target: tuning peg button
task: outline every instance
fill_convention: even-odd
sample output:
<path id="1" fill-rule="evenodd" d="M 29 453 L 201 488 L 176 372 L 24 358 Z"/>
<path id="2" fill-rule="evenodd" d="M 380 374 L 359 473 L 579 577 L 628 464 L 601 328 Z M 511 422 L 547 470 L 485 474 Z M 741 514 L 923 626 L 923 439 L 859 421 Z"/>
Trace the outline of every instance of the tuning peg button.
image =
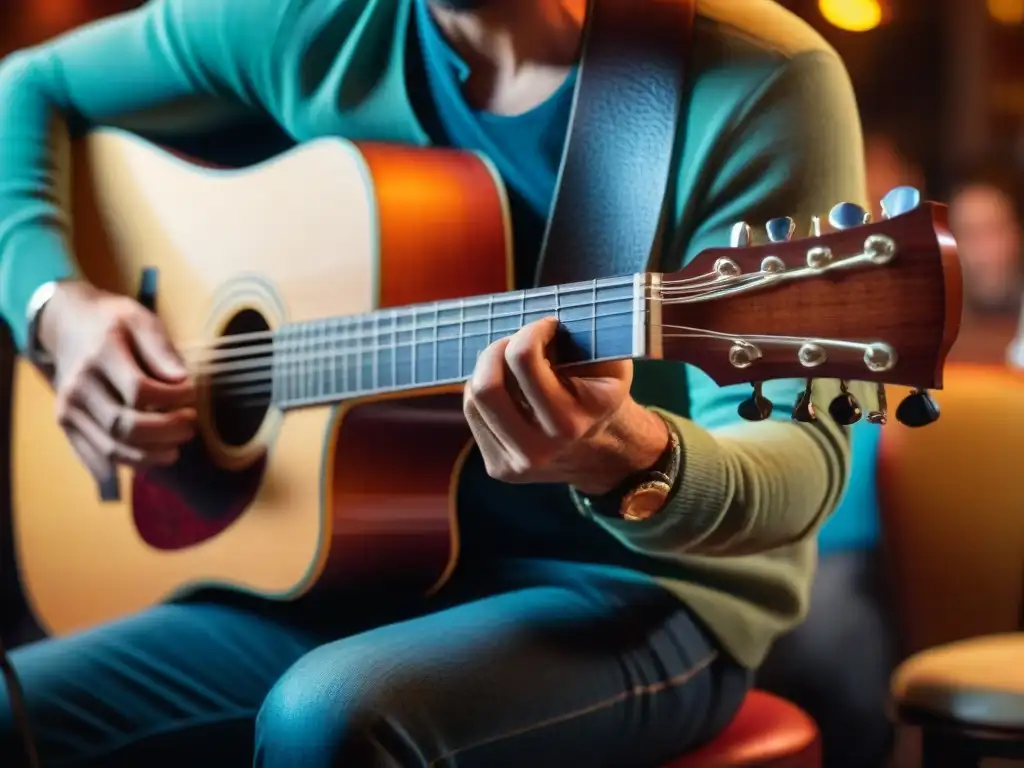
<path id="1" fill-rule="evenodd" d="M 796 226 L 794 220 L 789 217 L 782 217 L 778 218 L 774 218 L 765 223 L 766 232 L 770 241 L 774 243 L 783 242 L 790 240 L 795 232 Z"/>
<path id="2" fill-rule="evenodd" d="M 813 380 L 808 380 L 805 388 L 798 397 L 793 410 L 793 420 L 803 423 L 808 423 L 816 421 L 817 417 L 812 399 L 812 390 Z"/>
<path id="3" fill-rule="evenodd" d="M 877 401 L 877 410 L 869 411 L 867 418 L 869 423 L 879 425 L 885 425 L 887 422 L 887 399 L 884 385 L 880 383 L 876 385 Z"/>
<path id="4" fill-rule="evenodd" d="M 739 404 L 737 411 L 739 415 L 745 420 L 754 422 L 766 420 L 770 417 L 773 411 L 773 403 L 762 394 L 762 384 L 759 382 L 753 384 L 753 393 L 751 397 Z"/>
<path id="5" fill-rule="evenodd" d="M 752 230 L 748 223 L 740 221 L 733 225 L 730 234 L 730 247 L 738 248 L 750 246 L 752 242 Z"/>
<path id="6" fill-rule="evenodd" d="M 891 218 L 907 212 L 919 206 L 921 201 L 921 194 L 918 189 L 908 186 L 900 186 L 889 191 L 880 201 L 884 218 Z"/>
<path id="7" fill-rule="evenodd" d="M 843 426 L 849 426 L 860 420 L 862 416 L 862 410 L 858 401 L 849 391 L 846 382 L 841 382 L 840 387 L 840 394 L 833 398 L 829 406 L 829 413 L 835 422 Z"/>
<path id="8" fill-rule="evenodd" d="M 924 389 L 919 389 L 906 396 L 897 408 L 896 417 L 899 422 L 907 427 L 916 428 L 929 425 L 938 420 L 940 416 L 940 409 L 936 401 Z"/>
<path id="9" fill-rule="evenodd" d="M 833 228 L 839 230 L 848 229 L 866 224 L 870 221 L 870 215 L 861 206 L 848 202 L 841 202 L 834 206 L 830 212 L 828 217 L 829 223 Z"/>

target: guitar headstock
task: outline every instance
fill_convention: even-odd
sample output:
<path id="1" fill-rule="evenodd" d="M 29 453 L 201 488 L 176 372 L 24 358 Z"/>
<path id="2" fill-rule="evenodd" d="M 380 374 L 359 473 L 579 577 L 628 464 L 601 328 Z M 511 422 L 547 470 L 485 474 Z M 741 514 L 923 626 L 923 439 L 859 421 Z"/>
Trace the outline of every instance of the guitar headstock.
<path id="1" fill-rule="evenodd" d="M 761 394 L 760 384 L 767 380 L 797 378 L 809 380 L 804 404 L 798 403 L 795 418 L 811 419 L 810 379 L 838 379 L 842 390 L 829 409 L 836 421 L 849 424 L 859 419 L 862 411 L 846 382 L 859 381 L 876 383 L 880 402 L 868 415 L 869 420 L 885 424 L 884 384 L 905 385 L 916 391 L 897 408 L 897 419 L 914 427 L 933 422 L 939 414 L 926 390 L 941 388 L 945 359 L 959 332 L 963 288 L 955 241 L 948 228 L 945 205 L 922 202 L 916 189 L 900 186 L 882 199 L 883 217 L 875 223 L 861 207 L 847 202 L 834 206 L 825 225 L 815 218 L 809 238 L 793 239 L 796 224 L 789 218 L 772 219 L 765 226 L 768 244 L 755 245 L 752 228 L 744 222 L 734 226 L 731 247 L 705 250 L 683 270 L 662 276 L 661 285 L 652 285 L 664 357 L 698 366 L 721 386 L 746 382 L 754 384 L 752 397 L 740 414 L 753 420 L 766 418 L 771 406 Z"/>

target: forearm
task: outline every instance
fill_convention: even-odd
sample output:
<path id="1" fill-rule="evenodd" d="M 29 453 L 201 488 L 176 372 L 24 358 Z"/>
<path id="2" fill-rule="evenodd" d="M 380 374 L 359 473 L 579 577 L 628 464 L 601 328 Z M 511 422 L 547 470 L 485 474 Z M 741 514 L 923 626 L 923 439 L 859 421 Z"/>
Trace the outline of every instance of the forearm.
<path id="1" fill-rule="evenodd" d="M 39 86 L 38 76 L 29 56 L 19 56 L 0 64 L 0 166 L 4 171 L 0 176 L 0 312 L 7 321 L 19 347 L 25 343 L 25 309 L 33 292 L 43 283 L 72 276 L 74 269 L 68 246 L 69 220 L 59 202 L 60 190 L 57 168 L 67 166 L 59 158 L 68 156 L 67 122 L 55 111 Z"/>
<path id="2" fill-rule="evenodd" d="M 276 32 L 283 2 L 255 0 L 261 7 L 246 13 L 230 0 L 156 0 L 135 11 L 97 22 L 39 47 L 16 53 L 0 63 L 0 226 L 0 312 L 9 323 L 19 347 L 25 344 L 25 309 L 32 294 L 42 283 L 74 274 L 70 243 L 70 219 L 63 207 L 68 193 L 69 136 L 95 125 L 112 126 L 146 134 L 199 132 L 236 121 L 259 110 L 259 92 L 267 87 L 257 55 L 265 53 Z"/>
<path id="3" fill-rule="evenodd" d="M 738 420 L 736 406 L 748 395 L 749 387 L 719 387 L 698 371 L 674 366 L 658 370 L 648 366 L 638 372 L 640 397 L 654 389 L 667 395 L 684 390 L 698 407 L 685 409 L 693 416 L 687 419 L 666 409 L 668 396 L 644 398 L 679 437 L 681 455 L 680 468 L 673 491 L 663 509 L 647 521 L 625 521 L 594 515 L 594 520 L 636 550 L 659 554 L 686 553 L 737 555 L 768 550 L 809 537 L 836 506 L 845 486 L 849 462 L 849 431 L 833 423 L 826 410 L 830 397 L 838 392 L 834 382 L 820 382 L 813 391 L 819 419 L 809 425 L 791 421 L 792 405 L 804 383 L 796 381 L 767 382 L 764 392 L 775 404 L 772 420 L 754 423 Z"/>
<path id="4" fill-rule="evenodd" d="M 655 554 L 687 553 L 734 556 L 765 551 L 801 540 L 810 535 L 831 512 L 845 487 L 849 451 L 846 433 L 838 428 L 771 421 L 733 427 L 712 433 L 688 420 L 666 413 L 665 418 L 680 437 L 682 460 L 676 489 L 663 510 L 646 521 L 629 522 L 600 517 L 595 519 L 632 548 Z"/>

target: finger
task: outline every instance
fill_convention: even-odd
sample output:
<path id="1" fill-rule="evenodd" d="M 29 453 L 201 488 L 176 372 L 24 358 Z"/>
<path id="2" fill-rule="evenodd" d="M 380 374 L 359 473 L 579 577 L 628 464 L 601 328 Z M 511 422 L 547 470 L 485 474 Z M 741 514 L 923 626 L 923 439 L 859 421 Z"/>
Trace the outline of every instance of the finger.
<path id="1" fill-rule="evenodd" d="M 191 409 L 182 409 L 169 412 L 141 412 L 128 407 L 117 401 L 114 394 L 105 382 L 95 377 L 89 377 L 83 384 L 76 397 L 77 401 L 113 439 L 134 447 L 156 449 L 176 447 L 191 439 L 195 433 L 195 411 Z"/>
<path id="2" fill-rule="evenodd" d="M 139 410 L 152 410 L 169 411 L 194 405 L 196 397 L 195 389 L 192 383 L 187 380 L 175 383 L 167 383 L 151 377 L 140 366 L 136 360 L 129 344 L 123 340 L 110 345 L 101 362 L 101 370 L 103 375 L 121 398 L 124 404 Z"/>
<path id="3" fill-rule="evenodd" d="M 137 326 L 130 329 L 132 334 L 135 350 L 146 369 L 156 378 L 166 383 L 181 383 L 187 378 L 187 371 L 184 361 L 171 343 L 160 319 L 150 313 L 145 313 Z"/>
<path id="4" fill-rule="evenodd" d="M 93 478 L 100 482 L 111 476 L 115 469 L 111 463 L 105 460 L 84 436 L 81 432 L 74 428 L 68 428 L 67 433 L 68 438 L 75 453 Z"/>
<path id="5" fill-rule="evenodd" d="M 590 420 L 562 379 L 555 371 L 546 351 L 555 337 L 558 327 L 558 321 L 552 318 L 538 321 L 525 326 L 509 339 L 505 352 L 505 361 L 536 419 L 546 434 L 553 437 L 576 439 L 586 433 L 590 426 Z"/>
<path id="6" fill-rule="evenodd" d="M 68 411 L 67 420 L 72 428 L 86 440 L 105 465 L 124 464 L 137 468 L 159 465 L 168 465 L 177 460 L 178 452 L 176 448 L 166 448 L 150 450 L 128 445 L 115 439 L 84 410 L 74 406 Z"/>
<path id="7" fill-rule="evenodd" d="M 510 375 L 505 362 L 505 350 L 509 341 L 505 339 L 492 344 L 483 351 L 478 359 L 472 376 L 467 385 L 466 395 L 478 409 L 480 416 L 508 452 L 524 456 L 529 455 L 538 448 L 543 435 L 535 424 L 531 424 L 507 388 L 506 383 Z"/>
<path id="8" fill-rule="evenodd" d="M 464 405 L 464 412 L 474 438 L 483 458 L 486 470 L 492 478 L 511 480 L 527 468 L 521 456 L 511 454 L 483 418 L 478 407 L 471 400 L 467 400 Z"/>

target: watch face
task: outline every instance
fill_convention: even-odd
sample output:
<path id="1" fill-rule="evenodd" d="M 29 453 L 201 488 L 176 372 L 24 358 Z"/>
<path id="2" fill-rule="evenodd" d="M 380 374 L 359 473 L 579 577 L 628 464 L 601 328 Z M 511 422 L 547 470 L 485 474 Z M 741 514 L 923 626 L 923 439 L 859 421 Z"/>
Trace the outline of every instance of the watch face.
<path id="1" fill-rule="evenodd" d="M 635 522 L 647 520 L 662 509 L 671 490 L 665 483 L 652 483 L 639 488 L 630 495 L 623 505 L 622 516 L 625 520 Z"/>

